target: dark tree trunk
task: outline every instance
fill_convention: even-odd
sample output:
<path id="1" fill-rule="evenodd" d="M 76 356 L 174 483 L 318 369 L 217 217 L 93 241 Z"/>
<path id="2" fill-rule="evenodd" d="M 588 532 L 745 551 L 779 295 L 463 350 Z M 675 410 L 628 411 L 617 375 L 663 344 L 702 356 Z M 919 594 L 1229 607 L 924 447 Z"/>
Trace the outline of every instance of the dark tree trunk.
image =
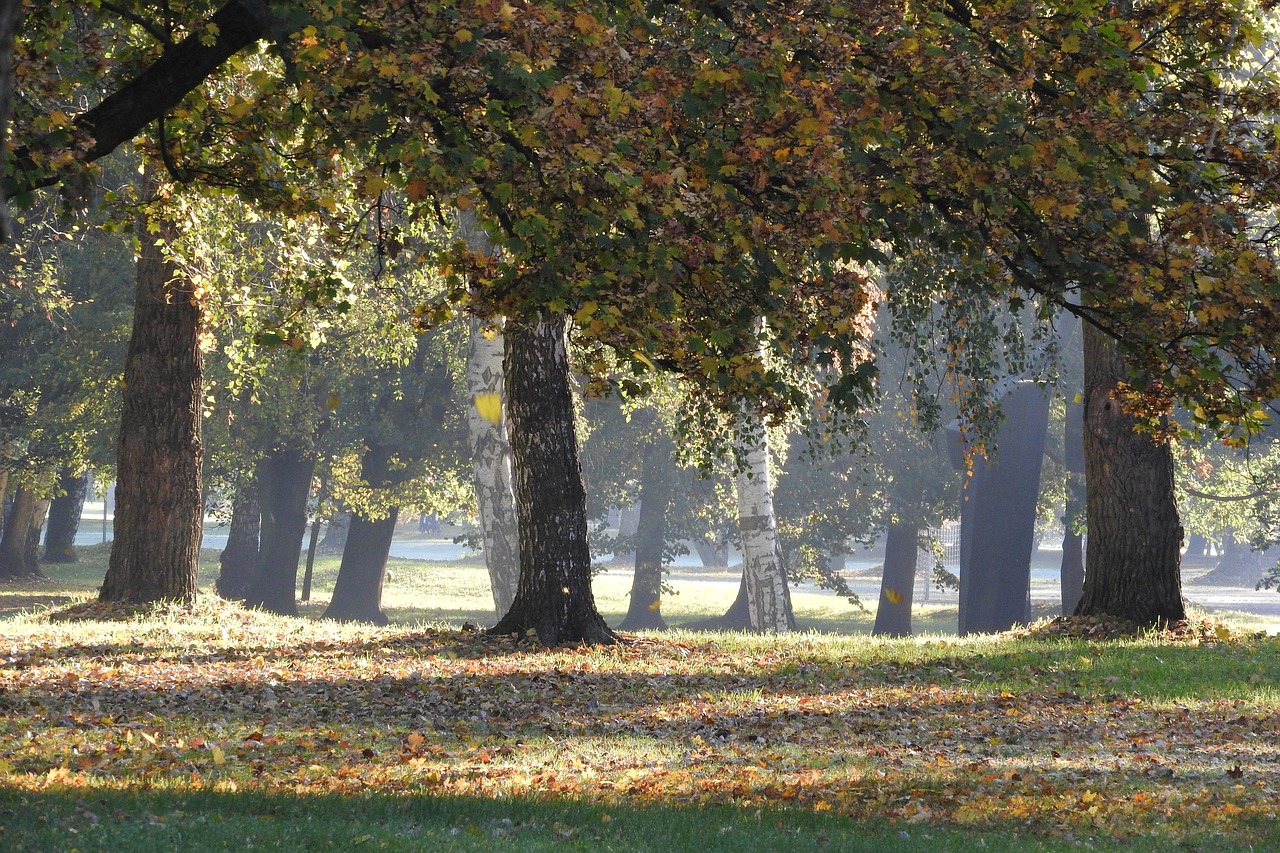
<path id="1" fill-rule="evenodd" d="M 4 530 L 7 523 L 8 511 L 11 504 L 9 491 L 10 479 L 9 473 L 7 469 L 0 469 L 0 536 L 3 536 Z"/>
<path id="2" fill-rule="evenodd" d="M 74 546 L 88 489 L 90 477 L 88 473 L 78 473 L 66 467 L 60 473 L 58 488 L 60 494 L 51 501 L 42 560 L 53 563 L 73 563 L 79 560 Z"/>
<path id="3" fill-rule="evenodd" d="M 137 268 L 137 293 L 132 335 L 125 368 L 121 426 L 118 440 L 115 531 L 108 569 L 100 594 L 100 600 L 142 603 L 169 599 L 191 604 L 197 596 L 197 572 L 203 520 L 202 465 L 203 456 L 201 419 L 203 362 L 199 343 L 204 313 L 191 286 L 163 256 L 162 250 L 146 228 L 141 228 L 142 246 Z M 171 243 L 178 235 L 171 223 L 160 222 L 158 238 Z"/>
<path id="4" fill-rule="evenodd" d="M 1224 535 L 1220 550 L 1221 555 L 1215 568 L 1194 580 L 1194 584 L 1233 586 L 1253 588 L 1260 582 L 1267 573 L 1268 563 L 1274 563 L 1264 553 L 1254 549 L 1248 541 L 1241 541 L 1236 538 L 1233 531 L 1227 531 Z"/>
<path id="5" fill-rule="evenodd" d="M 745 572 L 740 581 L 738 593 L 730 606 L 722 616 L 708 619 L 685 623 L 679 627 L 695 630 L 750 631 L 751 627 L 748 593 Z"/>
<path id="6" fill-rule="evenodd" d="M 1209 544 L 1206 538 L 1200 534 L 1191 534 L 1186 537 L 1186 545 L 1184 555 L 1189 560 L 1194 560 L 1207 556 L 1209 549 Z"/>
<path id="7" fill-rule="evenodd" d="M 380 607 L 387 560 L 398 515 L 398 509 L 392 509 L 388 517 L 372 520 L 359 514 L 352 515 L 348 535 L 330 604 L 323 617 L 343 621 L 363 621 L 385 626 L 389 620 Z M 386 487 L 389 469 L 390 453 L 388 449 L 376 446 L 367 449 L 362 462 L 362 478 L 373 488 Z"/>
<path id="8" fill-rule="evenodd" d="M 1084 578 L 1084 553 L 1082 529 L 1085 509 L 1083 431 L 1084 407 L 1081 403 L 1068 402 L 1066 408 L 1065 441 L 1064 457 L 1066 461 L 1066 495 L 1063 519 L 1064 529 L 1060 575 L 1061 611 L 1063 615 L 1073 614 L 1083 594 Z"/>
<path id="9" fill-rule="evenodd" d="M 326 525 L 323 536 L 318 547 L 319 553 L 332 554 L 338 554 L 344 551 L 352 519 L 351 513 L 346 512 L 335 512 Z"/>
<path id="10" fill-rule="evenodd" d="M 666 436 L 658 434 L 648 446 L 642 469 L 639 516 L 636 528 L 634 573 L 628 612 L 620 627 L 624 630 L 666 629 L 667 625 L 661 613 L 661 598 L 668 508 L 671 500 L 673 446 Z"/>
<path id="11" fill-rule="evenodd" d="M 215 591 L 224 599 L 242 601 L 246 598 L 251 584 L 257 570 L 261 521 L 261 510 L 257 495 L 257 484 L 251 480 L 239 489 L 234 499 L 226 546 L 219 556 L 220 572 L 215 584 Z"/>
<path id="12" fill-rule="evenodd" d="M 692 542 L 704 568 L 728 568 L 728 556 L 726 552 L 717 547 L 714 543 L 707 539 L 698 539 Z"/>
<path id="13" fill-rule="evenodd" d="M 39 538 L 48 504 L 36 496 L 35 492 L 25 486 L 20 486 L 15 490 L 13 502 L 0 543 L 0 577 L 43 577 L 37 559 Z"/>
<path id="14" fill-rule="evenodd" d="M 912 632 L 912 610 L 919 545 L 919 532 L 916 524 L 899 522 L 889 525 L 886 537 L 884 567 L 880 596 L 872 634 L 893 637 L 909 637 Z"/>
<path id="15" fill-rule="evenodd" d="M 1075 613 L 1085 616 L 1109 615 L 1147 627 L 1176 622 L 1186 618 L 1180 578 L 1181 527 L 1175 498 L 1173 457 L 1169 446 L 1135 430 L 1135 421 L 1113 396 L 1118 384 L 1128 376 L 1114 343 L 1098 330 L 1085 326 L 1085 425 L 1084 434 L 1088 544 L 1084 593 Z"/>
<path id="16" fill-rule="evenodd" d="M 0 148 L 7 147 L 14 94 L 14 74 L 13 51 L 15 35 L 18 29 L 24 0 L 0 0 Z M 0 185 L 0 243 L 7 242 L 10 235 L 10 214 L 7 193 L 3 189 L 9 178 L 7 171 L 0 172 L 3 181 Z M 0 488 L 0 499 L 4 489 Z"/>
<path id="17" fill-rule="evenodd" d="M 515 490 L 519 532 L 521 571 L 515 602 L 491 632 L 502 634 L 535 632 L 540 642 L 549 647 L 577 642 L 609 643 L 617 638 L 597 611 L 591 587 L 591 564 L 587 532 L 586 497 L 580 466 L 563 317 L 531 325 L 509 320 L 505 332 L 505 368 L 510 440 L 513 451 Z"/>
<path id="18" fill-rule="evenodd" d="M 1048 394 L 1032 382 L 1019 382 L 1002 402 L 1003 422 L 997 435 L 997 448 L 993 459 L 976 459 L 966 485 L 961 520 L 959 634 L 1002 631 L 1029 620 L 1030 564 L 1034 543 L 1034 527 L 1048 411 Z"/>
<path id="19" fill-rule="evenodd" d="M 311 454 L 298 448 L 274 448 L 259 464 L 257 478 L 261 511 L 261 531 L 258 563 L 245 599 L 245 605 L 284 615 L 297 616 L 297 574 L 307 522 L 307 504 L 316 462 Z"/>

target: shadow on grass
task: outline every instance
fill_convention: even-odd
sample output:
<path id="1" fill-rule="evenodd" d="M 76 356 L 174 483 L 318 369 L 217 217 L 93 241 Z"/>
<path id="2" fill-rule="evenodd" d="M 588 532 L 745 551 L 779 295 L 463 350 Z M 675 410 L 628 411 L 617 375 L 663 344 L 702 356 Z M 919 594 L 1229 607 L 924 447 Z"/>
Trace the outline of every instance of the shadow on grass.
<path id="1" fill-rule="evenodd" d="M 0 788 L 0 847 L 15 853 L 42 853 L 53 850 L 112 851 L 288 850 L 495 851 L 628 851 L 632 853 L 683 851 L 743 853 L 822 850 L 887 853 L 930 851 L 1050 851 L 1079 849 L 1079 842 L 1023 837 L 1011 826 L 965 831 L 940 827 L 871 825 L 834 815 L 783 809 L 739 809 L 729 806 L 651 806 L 637 809 L 622 803 L 595 805 L 562 800 L 498 799 L 420 795 L 293 796 L 253 792 L 94 790 L 57 788 L 36 792 Z M 1158 850 L 1159 845 L 1098 839 L 1089 844 L 1093 850 Z"/>

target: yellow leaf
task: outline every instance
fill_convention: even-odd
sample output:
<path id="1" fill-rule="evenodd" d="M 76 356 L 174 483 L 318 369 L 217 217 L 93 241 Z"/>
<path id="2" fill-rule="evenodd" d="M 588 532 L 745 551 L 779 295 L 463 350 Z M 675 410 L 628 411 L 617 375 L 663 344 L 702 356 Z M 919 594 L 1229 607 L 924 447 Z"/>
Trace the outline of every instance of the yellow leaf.
<path id="1" fill-rule="evenodd" d="M 474 402 L 477 410 L 481 417 L 495 425 L 500 423 L 502 415 L 502 403 L 500 394 L 492 392 L 476 394 Z"/>
<path id="2" fill-rule="evenodd" d="M 213 760 L 216 765 L 223 765 L 226 760 L 224 751 L 219 747 L 215 745 L 211 751 Z"/>
<path id="3" fill-rule="evenodd" d="M 903 594 L 893 589 L 885 589 L 885 596 L 889 602 L 896 605 L 902 603 L 903 599 Z"/>
<path id="4" fill-rule="evenodd" d="M 473 207 L 472 201 L 470 199 L 467 195 L 458 195 L 455 200 L 455 204 L 459 210 L 467 210 Z"/>
<path id="5" fill-rule="evenodd" d="M 633 353 L 634 358 L 647 366 L 651 370 L 656 370 L 657 369 L 653 362 L 642 353 L 638 351 Z"/>
<path id="6" fill-rule="evenodd" d="M 661 606 L 661 601 L 659 599 L 650 604 L 648 609 L 655 612 L 659 610 Z"/>
<path id="7" fill-rule="evenodd" d="M 455 33 L 454 40 L 458 44 L 469 42 L 473 39 L 473 33 L 467 29 L 460 29 Z"/>

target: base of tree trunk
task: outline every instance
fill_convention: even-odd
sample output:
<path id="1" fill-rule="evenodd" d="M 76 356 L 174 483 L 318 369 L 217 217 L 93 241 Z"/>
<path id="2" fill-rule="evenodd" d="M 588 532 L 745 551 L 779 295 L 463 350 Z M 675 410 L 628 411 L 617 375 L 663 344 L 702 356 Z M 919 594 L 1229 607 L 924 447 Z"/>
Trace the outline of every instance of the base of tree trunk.
<path id="1" fill-rule="evenodd" d="M 691 630 L 716 631 L 751 631 L 751 624 L 745 576 L 740 582 L 739 591 L 734 601 L 722 616 L 681 624 L 681 628 Z"/>
<path id="2" fill-rule="evenodd" d="M 660 611 L 648 609 L 647 607 L 635 612 L 630 611 L 619 626 L 619 630 L 628 631 L 640 631 L 651 630 L 664 631 L 670 629 Z"/>

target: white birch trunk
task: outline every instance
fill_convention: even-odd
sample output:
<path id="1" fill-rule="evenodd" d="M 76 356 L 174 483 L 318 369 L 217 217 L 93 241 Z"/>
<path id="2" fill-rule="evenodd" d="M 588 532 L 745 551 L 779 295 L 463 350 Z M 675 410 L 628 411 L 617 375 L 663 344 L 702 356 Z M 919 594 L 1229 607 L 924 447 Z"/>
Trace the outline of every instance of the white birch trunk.
<path id="1" fill-rule="evenodd" d="M 467 378 L 470 401 L 469 420 L 474 485 L 485 557 L 498 620 L 505 616 L 515 598 L 520 572 L 518 529 L 512 474 L 512 453 L 507 434 L 505 402 L 495 407 L 491 401 L 502 400 L 504 388 L 504 342 L 501 334 L 492 330 L 486 334 L 479 320 L 472 320 L 467 361 Z M 489 254 L 493 251 L 491 242 L 471 211 L 459 211 L 459 233 L 473 251 Z"/>
<path id="2" fill-rule="evenodd" d="M 743 468 L 737 474 L 737 488 L 740 537 L 751 627 L 757 631 L 779 633 L 791 631 L 796 627 L 790 597 L 785 568 L 777 538 L 777 528 L 772 496 L 768 434 L 761 417 L 747 404 L 740 415 L 737 438 Z"/>
<path id="3" fill-rule="evenodd" d="M 501 395 L 503 387 L 503 337 L 499 334 L 485 335 L 479 321 L 473 321 L 467 364 L 468 389 L 472 403 L 469 413 L 469 429 L 471 441 L 473 476 L 485 558 L 490 577 L 496 612 L 499 620 L 505 615 L 514 600 L 520 574 L 518 532 L 512 475 L 512 458 L 506 430 L 505 412 L 494 422 L 483 416 L 475 401 L 489 395 Z"/>

